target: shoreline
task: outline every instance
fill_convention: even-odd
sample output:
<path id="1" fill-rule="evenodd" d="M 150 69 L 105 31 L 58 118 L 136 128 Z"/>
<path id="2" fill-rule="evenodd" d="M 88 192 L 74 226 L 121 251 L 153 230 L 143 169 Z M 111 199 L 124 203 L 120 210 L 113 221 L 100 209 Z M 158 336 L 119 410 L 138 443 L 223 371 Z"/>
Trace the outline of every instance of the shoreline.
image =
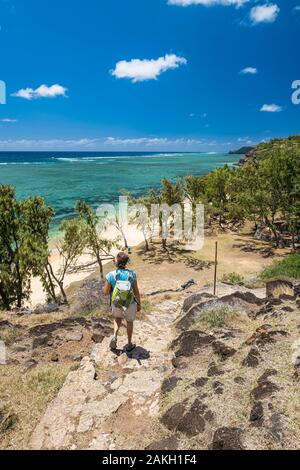
<path id="1" fill-rule="evenodd" d="M 31 284 L 31 294 L 27 305 L 31 308 L 35 308 L 46 303 L 46 294 L 43 289 L 42 284 L 39 278 L 33 277 Z M 64 285 L 67 289 L 71 284 L 82 281 L 90 276 L 97 268 L 97 264 L 95 267 L 85 271 L 81 271 L 74 273 L 68 273 L 67 272 Z M 144 240 L 142 233 L 138 230 L 136 226 L 128 226 L 127 237 L 128 245 L 133 248 L 141 244 Z M 54 237 L 49 239 L 49 248 L 51 253 L 50 258 L 53 267 L 55 271 L 59 270 L 60 264 L 60 258 L 56 246 L 59 237 Z M 95 259 L 88 254 L 84 254 L 78 258 L 78 264 L 86 264 L 93 261 Z M 113 229 L 104 233 L 104 238 L 112 239 L 116 239 L 116 230 L 112 228 Z M 113 248 L 112 253 L 114 256 L 121 250 L 117 248 Z M 103 262 L 104 266 L 112 260 L 107 260 Z"/>

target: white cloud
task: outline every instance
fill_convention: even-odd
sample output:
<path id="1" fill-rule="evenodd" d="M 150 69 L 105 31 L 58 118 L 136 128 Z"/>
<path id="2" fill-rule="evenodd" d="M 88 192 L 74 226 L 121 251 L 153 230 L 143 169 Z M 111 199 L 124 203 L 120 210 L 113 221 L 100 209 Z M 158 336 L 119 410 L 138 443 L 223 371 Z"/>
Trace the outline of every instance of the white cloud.
<path id="1" fill-rule="evenodd" d="M 27 150 L 34 149 L 32 150 L 45 149 L 59 149 L 57 150 L 65 149 L 88 148 L 92 147 L 100 141 L 100 139 L 81 138 L 81 139 L 42 139 L 15 139 L 0 140 L 0 148 L 16 150 L 21 150 L 25 148 Z"/>
<path id="2" fill-rule="evenodd" d="M 240 72 L 240 74 L 257 74 L 258 72 L 257 68 L 251 67 L 247 67 L 243 69 Z"/>
<path id="3" fill-rule="evenodd" d="M 112 75 L 118 78 L 126 78 L 132 80 L 133 83 L 148 80 L 157 79 L 160 74 L 170 69 L 176 69 L 181 65 L 187 63 L 187 60 L 174 54 L 168 54 L 163 57 L 156 59 L 152 59 L 150 60 L 146 59 L 142 60 L 138 59 L 133 59 L 130 61 L 120 61 L 116 64 L 115 69 L 111 71 Z"/>
<path id="4" fill-rule="evenodd" d="M 246 3 L 250 0 L 168 0 L 168 4 L 173 5 L 184 6 L 182 7 L 193 5 L 213 6 L 216 5 L 231 6 L 231 5 L 239 7 Z"/>
<path id="5" fill-rule="evenodd" d="M 0 120 L 0 122 L 7 123 L 15 123 L 19 121 L 15 119 L 6 118 L 4 118 Z"/>
<path id="6" fill-rule="evenodd" d="M 269 112 L 273 113 L 280 112 L 282 111 L 282 107 L 276 104 L 272 104 L 268 105 L 269 104 L 265 104 L 261 107 L 260 111 L 263 112 Z"/>
<path id="7" fill-rule="evenodd" d="M 249 145 L 253 144 L 253 142 L 250 138 L 249 136 L 245 137 L 241 137 L 236 140 L 238 141 L 236 142 L 245 144 Z"/>
<path id="8" fill-rule="evenodd" d="M 203 140 L 184 138 L 171 139 L 164 137 L 160 138 L 154 137 L 130 138 L 125 138 L 125 139 L 113 137 L 108 137 L 105 142 L 106 145 L 115 146 L 136 146 L 157 147 L 162 147 L 166 146 L 169 147 L 181 145 L 186 146 L 204 144 Z"/>
<path id="9" fill-rule="evenodd" d="M 54 98 L 60 96 L 66 97 L 67 90 L 68 89 L 58 84 L 55 84 L 51 86 L 48 86 L 44 84 L 39 87 L 35 89 L 29 88 L 22 89 L 12 94 L 12 96 L 29 100 L 44 98 Z"/>
<path id="10" fill-rule="evenodd" d="M 252 8 L 250 12 L 250 18 L 253 24 L 264 23 L 273 23 L 276 19 L 280 11 L 280 9 L 277 4 L 267 3 L 266 4 L 257 6 Z"/>

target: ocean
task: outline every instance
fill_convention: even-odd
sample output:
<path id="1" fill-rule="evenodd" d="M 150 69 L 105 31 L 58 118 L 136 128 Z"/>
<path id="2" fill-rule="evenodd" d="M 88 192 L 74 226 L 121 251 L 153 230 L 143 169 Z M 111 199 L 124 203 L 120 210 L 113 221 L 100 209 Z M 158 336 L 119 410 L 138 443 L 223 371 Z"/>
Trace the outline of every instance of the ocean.
<path id="1" fill-rule="evenodd" d="M 53 207 L 55 211 L 55 218 L 51 231 L 56 233 L 61 219 L 74 216 L 74 205 L 78 199 L 83 199 L 94 207 L 101 203 L 112 203 L 117 202 L 121 190 L 131 191 L 136 196 L 143 194 L 150 188 L 159 187 L 161 179 L 167 177 L 173 181 L 186 175 L 204 175 L 216 168 L 226 164 L 233 165 L 239 161 L 241 155 L 231 155 L 219 153 L 168 153 L 126 152 L 0 152 L 0 184 L 9 184 L 15 186 L 17 195 L 20 199 L 35 195 L 40 195 L 44 197 L 47 204 Z"/>

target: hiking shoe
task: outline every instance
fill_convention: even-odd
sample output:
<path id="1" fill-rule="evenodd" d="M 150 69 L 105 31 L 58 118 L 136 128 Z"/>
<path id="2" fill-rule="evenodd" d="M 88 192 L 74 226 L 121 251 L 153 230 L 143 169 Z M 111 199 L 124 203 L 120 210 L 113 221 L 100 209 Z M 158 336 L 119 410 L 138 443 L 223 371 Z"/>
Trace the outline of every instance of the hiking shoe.
<path id="1" fill-rule="evenodd" d="M 132 343 L 128 343 L 124 348 L 124 351 L 127 352 L 132 352 L 136 347 L 136 345 Z"/>
<path id="2" fill-rule="evenodd" d="M 117 348 L 117 338 L 118 337 L 114 336 L 111 338 L 110 345 L 110 349 L 112 350 L 116 350 Z"/>

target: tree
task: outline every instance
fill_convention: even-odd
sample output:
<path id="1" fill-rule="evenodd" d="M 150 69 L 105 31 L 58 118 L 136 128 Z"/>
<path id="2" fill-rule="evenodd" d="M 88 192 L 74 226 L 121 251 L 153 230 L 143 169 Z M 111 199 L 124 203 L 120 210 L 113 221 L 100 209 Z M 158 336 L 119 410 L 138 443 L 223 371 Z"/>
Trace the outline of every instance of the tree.
<path id="1" fill-rule="evenodd" d="M 183 189 L 186 196 L 192 204 L 194 208 L 196 204 L 201 203 L 202 203 L 205 198 L 205 182 L 204 177 L 200 176 L 197 176 L 189 175 L 184 178 L 183 183 Z"/>
<path id="2" fill-rule="evenodd" d="M 256 160 L 245 165 L 240 168 L 233 173 L 229 182 L 227 189 L 230 196 L 230 212 L 264 225 L 268 227 L 272 234 L 275 243 L 278 247 L 281 239 L 281 235 L 278 226 L 278 221 L 283 217 L 291 232 L 293 243 L 299 225 L 300 215 L 300 166 L 299 151 L 281 145 L 280 148 L 273 148 L 259 160 Z"/>
<path id="3" fill-rule="evenodd" d="M 151 216 L 151 198 L 147 195 L 143 197 L 138 198 L 134 198 L 131 194 L 127 194 L 129 204 L 130 214 L 130 223 L 135 224 L 137 228 L 141 231 L 144 238 L 145 244 L 145 251 L 149 251 L 150 247 L 149 244 L 153 234 L 153 222 Z"/>
<path id="4" fill-rule="evenodd" d="M 103 237 L 103 232 L 105 227 L 91 206 L 90 206 L 84 201 L 78 201 L 76 205 L 76 210 L 79 216 L 79 219 L 83 225 L 83 228 L 85 232 L 85 243 L 86 247 L 96 259 L 99 266 L 100 274 L 102 281 L 104 278 L 103 261 L 115 258 L 111 254 L 112 247 L 117 246 L 116 240 L 109 240 Z"/>
<path id="5" fill-rule="evenodd" d="M 76 266 L 79 257 L 83 252 L 86 242 L 85 236 L 86 236 L 82 223 L 77 219 L 63 221 L 60 227 L 60 231 L 63 232 L 63 238 L 58 243 L 57 248 L 60 259 L 60 268 L 56 273 L 49 256 L 41 277 L 44 288 L 50 298 L 56 302 L 60 302 L 57 293 L 58 288 L 64 304 L 68 304 L 68 301 L 64 286 L 65 277 L 69 270 Z"/>
<path id="6" fill-rule="evenodd" d="M 160 230 L 160 235 L 162 242 L 162 246 L 165 251 L 167 248 L 167 235 L 169 231 L 169 225 L 171 230 L 173 230 L 177 222 L 176 218 L 179 214 L 181 218 L 180 224 L 182 229 L 182 215 L 184 195 L 183 187 L 181 181 L 174 183 L 167 179 L 163 179 L 161 183 L 161 188 L 158 193 L 153 190 L 149 194 L 151 203 L 154 204 L 159 205 L 159 213 L 156 215 Z"/>
<path id="7" fill-rule="evenodd" d="M 213 214 L 218 216 L 219 220 L 219 224 L 221 225 L 222 221 L 225 216 L 228 209 L 229 196 L 227 190 L 227 185 L 231 175 L 232 171 L 226 164 L 224 167 L 216 169 L 203 178 L 204 190 L 205 195 L 208 205 L 210 203 Z"/>
<path id="8" fill-rule="evenodd" d="M 23 302 L 29 298 L 31 285 L 31 278 L 40 274 L 48 255 L 48 235 L 50 223 L 54 213 L 52 209 L 46 206 L 44 200 L 40 197 L 33 197 L 23 201 L 17 201 L 14 188 L 6 185 L 0 185 L 0 300 L 1 307 L 9 310 L 14 304 L 19 308 L 22 306 Z"/>

